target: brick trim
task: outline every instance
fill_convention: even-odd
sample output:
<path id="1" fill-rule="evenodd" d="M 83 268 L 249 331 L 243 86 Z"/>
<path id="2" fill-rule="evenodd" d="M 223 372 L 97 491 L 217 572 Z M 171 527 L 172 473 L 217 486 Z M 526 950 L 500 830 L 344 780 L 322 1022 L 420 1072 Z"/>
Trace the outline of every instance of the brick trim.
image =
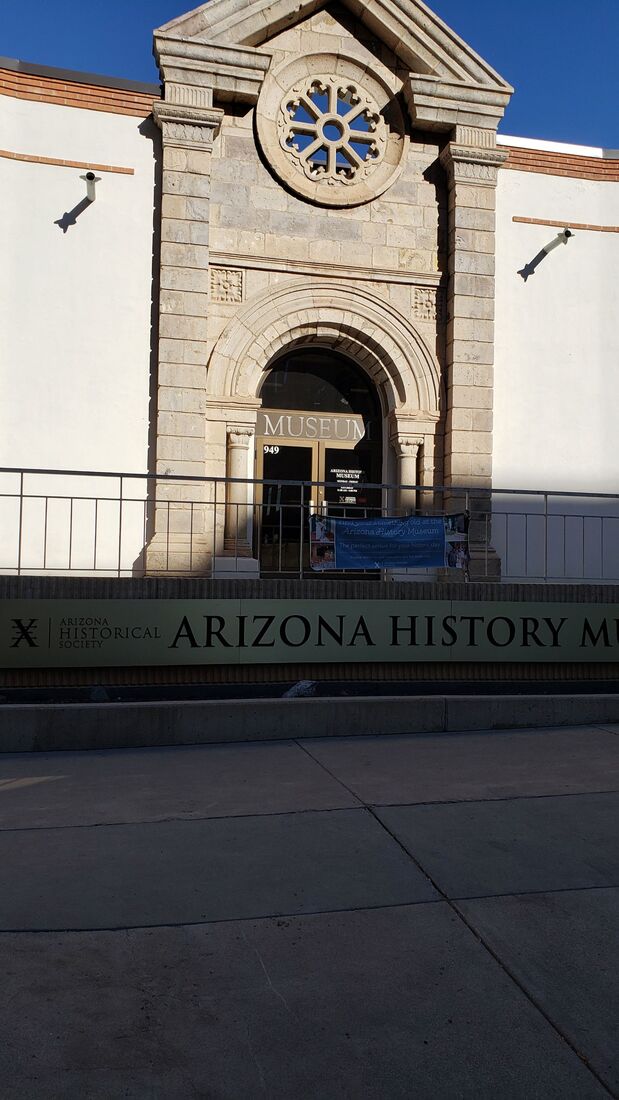
<path id="1" fill-rule="evenodd" d="M 9 159 L 18 161 L 64 167 L 128 175 L 132 175 L 136 172 L 134 168 L 106 165 L 89 162 L 79 162 L 63 159 L 52 158 L 29 154 L 19 153 L 0 149 L 0 158 Z"/>
<path id="2" fill-rule="evenodd" d="M 152 113 L 153 103 L 160 99 L 160 95 L 128 89 L 18 71 L 0 66 L 0 94 L 19 99 L 146 118 Z M 619 160 L 614 160 L 516 147 L 507 145 L 500 147 L 508 153 L 508 158 L 503 167 L 513 170 L 592 180 L 619 182 Z"/>
<path id="3" fill-rule="evenodd" d="M 619 226 L 609 226 L 584 223 L 576 223 L 568 219 L 561 221 L 538 219 L 527 217 L 513 216 L 512 221 L 516 223 L 545 226 L 563 228 L 569 228 L 575 230 L 614 233 L 619 233 Z"/>
<path id="4" fill-rule="evenodd" d="M 508 158 L 502 167 L 513 170 L 533 172 L 541 174 L 610 182 L 619 182 L 619 160 L 615 160 L 586 156 L 520 148 L 511 146 L 499 146 L 508 153 Z"/>
<path id="5" fill-rule="evenodd" d="M 78 108 L 146 118 L 152 113 L 153 104 L 159 97 L 141 92 L 98 85 L 80 83 L 69 80 L 18 72 L 0 67 L 0 95 L 6 95 L 16 99 L 57 104 L 61 106 Z"/>

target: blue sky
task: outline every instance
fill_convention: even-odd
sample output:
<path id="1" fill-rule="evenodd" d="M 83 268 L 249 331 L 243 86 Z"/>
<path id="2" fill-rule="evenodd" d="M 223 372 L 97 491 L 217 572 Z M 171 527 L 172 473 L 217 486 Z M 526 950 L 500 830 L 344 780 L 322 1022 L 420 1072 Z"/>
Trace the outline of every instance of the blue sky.
<path id="1" fill-rule="evenodd" d="M 619 35 L 619 0 L 510 0 L 431 0 L 429 6 L 517 88 L 502 128 L 504 133 L 619 149 L 619 81 L 617 59 Z M 153 82 L 158 79 L 151 51 L 151 30 L 195 5 L 196 0 L 183 4 L 173 0 L 104 0 L 96 5 L 70 0 L 0 0 L 0 54 L 37 63 Z"/>

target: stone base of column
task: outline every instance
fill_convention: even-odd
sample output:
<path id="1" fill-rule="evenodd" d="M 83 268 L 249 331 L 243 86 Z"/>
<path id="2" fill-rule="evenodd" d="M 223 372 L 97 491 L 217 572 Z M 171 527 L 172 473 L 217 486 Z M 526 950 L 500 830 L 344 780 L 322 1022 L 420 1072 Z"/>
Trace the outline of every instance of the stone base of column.
<path id="1" fill-rule="evenodd" d="M 491 496 L 486 497 L 476 497 L 470 503 L 469 541 L 470 561 L 469 572 L 471 579 L 487 579 L 500 582 L 502 573 L 501 559 L 491 543 L 492 535 L 492 509 Z"/>
<path id="2" fill-rule="evenodd" d="M 213 562 L 213 579 L 253 580 L 260 578 L 260 563 L 256 558 L 250 557 L 237 558 L 229 557 L 216 557 Z"/>
<path id="3" fill-rule="evenodd" d="M 155 533 L 146 550 L 146 576 L 184 576 L 207 577 L 212 576 L 213 560 L 212 547 L 204 536 L 191 536 L 185 532 L 167 535 Z"/>
<path id="4" fill-rule="evenodd" d="M 224 542 L 223 553 L 225 557 L 237 557 L 248 558 L 252 556 L 252 549 L 249 543 L 246 539 L 237 539 L 234 537 L 226 536 Z"/>
<path id="5" fill-rule="evenodd" d="M 490 546 L 479 546 L 471 545 L 470 550 L 469 575 L 470 580 L 486 580 L 497 582 L 501 581 L 502 569 L 501 560 L 496 550 Z"/>

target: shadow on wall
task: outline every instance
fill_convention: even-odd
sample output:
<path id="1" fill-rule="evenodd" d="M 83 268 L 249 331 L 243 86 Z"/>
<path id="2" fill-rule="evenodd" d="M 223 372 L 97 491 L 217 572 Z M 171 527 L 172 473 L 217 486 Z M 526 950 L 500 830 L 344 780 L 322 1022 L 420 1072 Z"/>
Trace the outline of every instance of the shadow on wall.
<path id="1" fill-rule="evenodd" d="M 157 410 L 159 343 L 160 256 L 161 246 L 161 207 L 163 160 L 161 132 L 150 115 L 138 127 L 138 131 L 145 140 L 151 142 L 154 166 L 153 219 L 152 244 L 150 331 L 150 353 L 147 469 L 148 473 L 156 473 L 157 447 Z M 155 528 L 155 505 L 156 481 L 148 480 L 144 535 L 144 547 L 134 561 L 132 571 L 135 576 L 143 575 L 145 564 L 146 550 L 154 534 Z"/>
<path id="2" fill-rule="evenodd" d="M 438 156 L 423 173 L 424 180 L 435 188 L 435 198 L 437 215 L 436 230 L 436 244 L 438 269 L 442 277 L 436 299 L 436 336 L 434 349 L 440 368 L 441 387 L 440 398 L 441 419 L 437 427 L 435 465 L 435 478 L 438 483 L 443 482 L 443 455 L 445 424 L 445 419 L 447 408 L 446 385 L 447 369 L 447 337 L 448 305 L 447 290 L 449 239 L 448 184 L 446 173 Z M 430 144 L 436 140 L 436 134 L 425 134 L 420 132 L 415 135 L 415 140 L 423 144 Z"/>
<path id="3" fill-rule="evenodd" d="M 567 228 L 559 233 L 551 242 L 542 248 L 538 254 L 517 273 L 521 276 L 524 282 L 533 274 L 537 268 L 556 247 L 561 244 L 567 244 L 570 238 L 575 235 Z"/>
<path id="4" fill-rule="evenodd" d="M 77 223 L 77 219 L 92 205 L 92 200 L 85 196 L 71 211 L 65 211 L 62 217 L 54 221 L 54 224 L 59 226 L 62 230 L 64 235 L 69 228 Z"/>

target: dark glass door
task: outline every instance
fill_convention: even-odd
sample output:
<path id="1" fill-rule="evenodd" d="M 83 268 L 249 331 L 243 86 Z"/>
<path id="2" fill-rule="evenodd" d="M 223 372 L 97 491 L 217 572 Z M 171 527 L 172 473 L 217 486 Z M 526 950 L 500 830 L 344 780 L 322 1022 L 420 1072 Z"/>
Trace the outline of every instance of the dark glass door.
<path id="1" fill-rule="evenodd" d="M 315 446 L 304 446 L 269 444 L 262 445 L 262 500 L 259 506 L 259 555 L 261 566 L 261 575 L 293 574 L 299 576 L 309 568 L 309 516 L 312 486 Z M 309 484 L 285 485 L 286 481 L 305 482 Z"/>

